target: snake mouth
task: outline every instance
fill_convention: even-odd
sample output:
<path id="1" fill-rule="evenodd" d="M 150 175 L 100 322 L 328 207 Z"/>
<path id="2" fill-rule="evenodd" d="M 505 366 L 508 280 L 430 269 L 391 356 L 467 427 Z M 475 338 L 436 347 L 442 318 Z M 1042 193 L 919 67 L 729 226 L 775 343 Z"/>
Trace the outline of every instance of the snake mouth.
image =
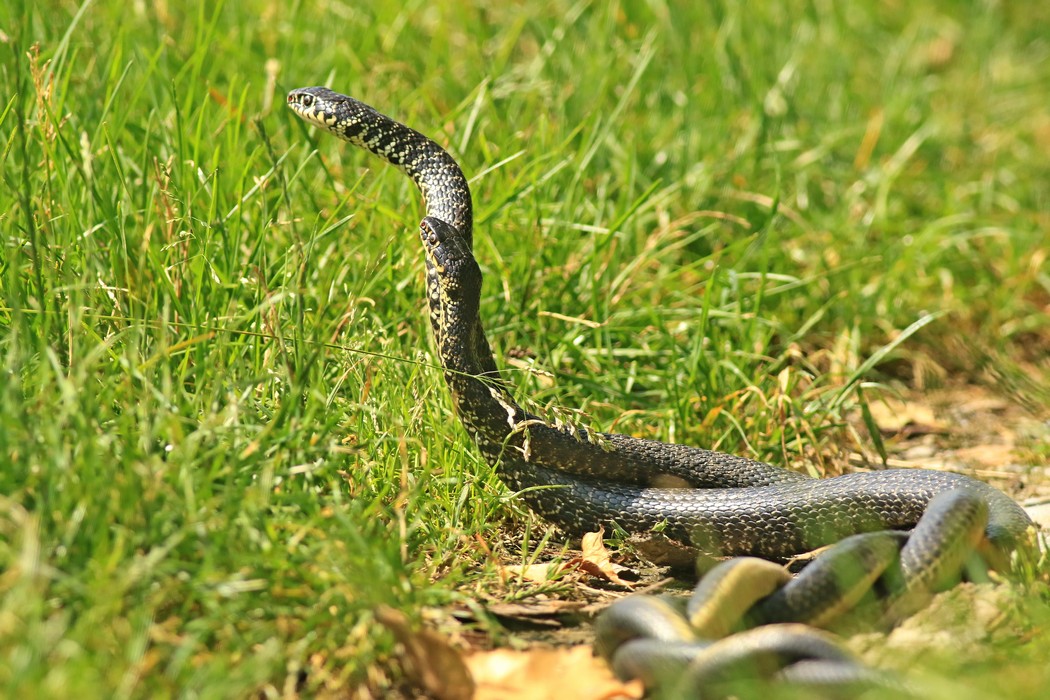
<path id="1" fill-rule="evenodd" d="M 302 88 L 291 91 L 287 96 L 287 103 L 291 109 L 308 122 L 321 127 L 331 127 L 337 122 L 336 113 L 330 101 L 325 100 L 323 96 L 315 94 L 320 88 Z"/>

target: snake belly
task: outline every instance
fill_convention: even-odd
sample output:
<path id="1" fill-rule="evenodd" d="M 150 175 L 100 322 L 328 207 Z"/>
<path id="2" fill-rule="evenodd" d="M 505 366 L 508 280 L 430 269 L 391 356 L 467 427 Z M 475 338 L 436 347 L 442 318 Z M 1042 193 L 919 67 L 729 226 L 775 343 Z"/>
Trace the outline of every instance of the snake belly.
<path id="1" fill-rule="evenodd" d="M 457 414 L 469 434 L 509 487 L 519 492 L 531 510 L 570 533 L 582 533 L 612 522 L 631 533 L 658 530 L 711 553 L 783 558 L 865 531 L 913 528 L 935 495 L 957 489 L 970 490 L 988 506 L 987 539 L 1002 549 L 1010 549 L 1031 523 L 1023 509 L 1001 491 L 964 475 L 916 469 L 896 469 L 815 479 L 764 463 L 725 453 L 594 431 L 569 424 L 553 424 L 524 410 L 515 400 L 494 359 L 479 316 L 482 276 L 473 252 L 472 200 L 467 182 L 457 162 L 434 141 L 354 99 L 322 87 L 294 89 L 288 96 L 288 105 L 300 118 L 393 164 L 416 183 L 425 200 L 426 216 L 421 226 L 430 319 L 440 359 Z M 692 488 L 653 488 L 669 475 Z"/>

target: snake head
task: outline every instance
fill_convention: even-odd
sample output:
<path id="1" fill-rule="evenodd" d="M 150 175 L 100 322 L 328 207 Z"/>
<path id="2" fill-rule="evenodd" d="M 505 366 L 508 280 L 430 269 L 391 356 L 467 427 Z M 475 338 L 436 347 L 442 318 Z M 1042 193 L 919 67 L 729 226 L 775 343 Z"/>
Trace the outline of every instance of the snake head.
<path id="1" fill-rule="evenodd" d="M 336 131 L 344 126 L 350 116 L 364 111 L 364 106 L 356 100 L 323 87 L 308 87 L 292 90 L 287 97 L 287 104 L 297 115 L 310 124 L 324 128 L 330 131 Z"/>
<path id="2" fill-rule="evenodd" d="M 438 218 L 431 216 L 426 216 L 420 223 L 420 236 L 428 255 L 434 258 L 436 262 L 450 262 L 454 260 L 473 260 L 473 255 L 461 233 L 452 225 Z"/>
<path id="3" fill-rule="evenodd" d="M 454 293 L 462 299 L 480 297 L 482 275 L 479 266 L 462 234 L 452 225 L 436 217 L 428 216 L 420 222 L 420 236 L 429 262 L 437 273 L 442 287 L 448 293 Z"/>

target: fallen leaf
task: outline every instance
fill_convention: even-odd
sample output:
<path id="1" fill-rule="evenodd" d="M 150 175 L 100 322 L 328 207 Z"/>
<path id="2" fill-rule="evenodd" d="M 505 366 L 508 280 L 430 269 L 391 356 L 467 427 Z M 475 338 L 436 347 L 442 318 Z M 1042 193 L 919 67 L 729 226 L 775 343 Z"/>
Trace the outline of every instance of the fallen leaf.
<path id="1" fill-rule="evenodd" d="M 580 613 L 587 604 L 578 601 L 550 600 L 533 603 L 492 603 L 485 606 L 487 612 L 497 617 L 535 625 L 560 626 L 563 618 Z"/>
<path id="2" fill-rule="evenodd" d="M 560 648 L 539 648 L 525 651 L 499 650 L 472 653 L 465 657 L 442 635 L 427 629 L 414 630 L 404 613 L 381 605 L 375 612 L 377 620 L 391 631 L 404 649 L 404 666 L 410 680 L 416 687 L 437 700 L 543 700 L 554 697 L 569 697 L 580 700 L 640 700 L 645 690 L 639 681 L 624 683 L 616 679 L 608 665 L 595 656 L 589 645 Z"/>
<path id="3" fill-rule="evenodd" d="M 588 533 L 583 536 L 581 544 L 581 556 L 569 562 L 571 564 L 575 562 L 580 569 L 590 574 L 628 588 L 634 587 L 632 583 L 624 580 L 619 576 L 619 571 L 624 571 L 625 567 L 612 563 L 611 554 L 603 542 L 604 528 L 600 528 L 598 532 Z"/>
<path id="4" fill-rule="evenodd" d="M 1050 530 L 1050 503 L 1041 503 L 1032 505 L 1025 506 L 1025 511 L 1036 525 L 1045 530 Z"/>
<path id="5" fill-rule="evenodd" d="M 644 689 L 640 681 L 621 682 L 614 676 L 606 663 L 594 655 L 590 647 L 581 645 L 576 647 L 538 649 L 515 651 L 503 649 L 486 652 L 477 652 L 467 657 L 466 663 L 476 683 L 475 700 L 545 700 L 549 698 L 572 698 L 576 700 L 636 700 L 643 697 Z"/>
<path id="6" fill-rule="evenodd" d="M 546 617 L 573 614 L 586 607 L 585 603 L 579 601 L 559 600 L 555 599 L 536 602 L 524 603 L 493 603 L 485 607 L 487 611 L 496 615 L 510 617 Z"/>
<path id="7" fill-rule="evenodd" d="M 634 584 L 621 578 L 618 573 L 628 569 L 611 561 L 611 554 L 603 543 L 604 527 L 597 532 L 588 533 L 583 536 L 581 544 L 581 554 L 563 562 L 553 562 L 524 565 L 506 565 L 499 568 L 504 579 L 517 578 L 539 583 L 546 583 L 572 571 L 581 571 L 591 576 L 605 579 L 616 584 L 630 589 Z"/>
<path id="8" fill-rule="evenodd" d="M 1012 462 L 1014 458 L 1014 446 L 1007 444 L 986 444 L 958 449 L 954 451 L 954 456 L 959 459 L 990 467 L 998 467 Z"/>
<path id="9" fill-rule="evenodd" d="M 475 697 L 475 682 L 462 656 L 442 635 L 427 629 L 414 630 L 403 613 L 387 606 L 380 606 L 375 611 L 376 619 L 392 633 L 405 650 L 404 661 L 405 670 L 412 682 L 437 700 L 470 700 Z"/>
<path id="10" fill-rule="evenodd" d="M 670 538 L 659 532 L 632 535 L 628 541 L 634 549 L 650 562 L 659 566 L 668 566 L 673 569 L 684 570 L 696 570 L 698 553 L 696 548 Z"/>
<path id="11" fill-rule="evenodd" d="M 969 414 L 978 414 L 985 413 L 1002 414 L 1010 408 L 1010 404 L 1000 396 L 989 394 L 984 390 L 977 387 L 968 387 L 950 394 L 950 401 L 958 406 L 959 411 Z"/>
<path id="12" fill-rule="evenodd" d="M 906 402 L 892 398 L 887 398 L 868 404 L 871 414 L 881 432 L 887 435 L 903 435 L 907 437 L 926 434 L 944 434 L 948 432 L 948 425 L 936 417 L 932 408 L 924 404 L 916 402 Z"/>
<path id="13" fill-rule="evenodd" d="M 563 562 L 553 562 L 524 565 L 506 565 L 499 568 L 504 580 L 513 579 L 522 579 L 538 583 L 546 583 L 559 577 L 564 571 L 568 569 L 574 560 Z"/>

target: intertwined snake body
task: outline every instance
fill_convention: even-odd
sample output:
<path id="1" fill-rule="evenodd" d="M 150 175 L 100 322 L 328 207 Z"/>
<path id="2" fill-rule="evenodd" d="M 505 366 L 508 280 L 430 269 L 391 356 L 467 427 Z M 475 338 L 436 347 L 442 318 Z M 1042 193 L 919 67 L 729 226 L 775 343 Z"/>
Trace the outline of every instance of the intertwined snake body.
<path id="1" fill-rule="evenodd" d="M 633 533 L 657 529 L 712 553 L 786 557 L 865 531 L 912 528 L 922 517 L 929 502 L 937 494 L 962 488 L 987 505 L 986 537 L 997 546 L 1008 549 L 1031 522 L 1023 510 L 1004 493 L 964 475 L 914 469 L 898 469 L 814 479 L 764 463 L 718 452 L 553 424 L 525 411 L 514 399 L 496 365 L 479 318 L 481 272 L 472 253 L 472 204 L 467 182 L 452 156 L 431 140 L 354 99 L 320 87 L 296 89 L 288 95 L 288 105 L 307 122 L 371 152 L 408 174 L 424 194 L 427 216 L 422 225 L 430 317 L 440 358 L 456 411 L 465 428 L 508 486 L 520 492 L 531 509 L 570 533 L 590 531 L 611 522 Z M 655 488 L 650 485 L 669 475 L 693 488 Z"/>

